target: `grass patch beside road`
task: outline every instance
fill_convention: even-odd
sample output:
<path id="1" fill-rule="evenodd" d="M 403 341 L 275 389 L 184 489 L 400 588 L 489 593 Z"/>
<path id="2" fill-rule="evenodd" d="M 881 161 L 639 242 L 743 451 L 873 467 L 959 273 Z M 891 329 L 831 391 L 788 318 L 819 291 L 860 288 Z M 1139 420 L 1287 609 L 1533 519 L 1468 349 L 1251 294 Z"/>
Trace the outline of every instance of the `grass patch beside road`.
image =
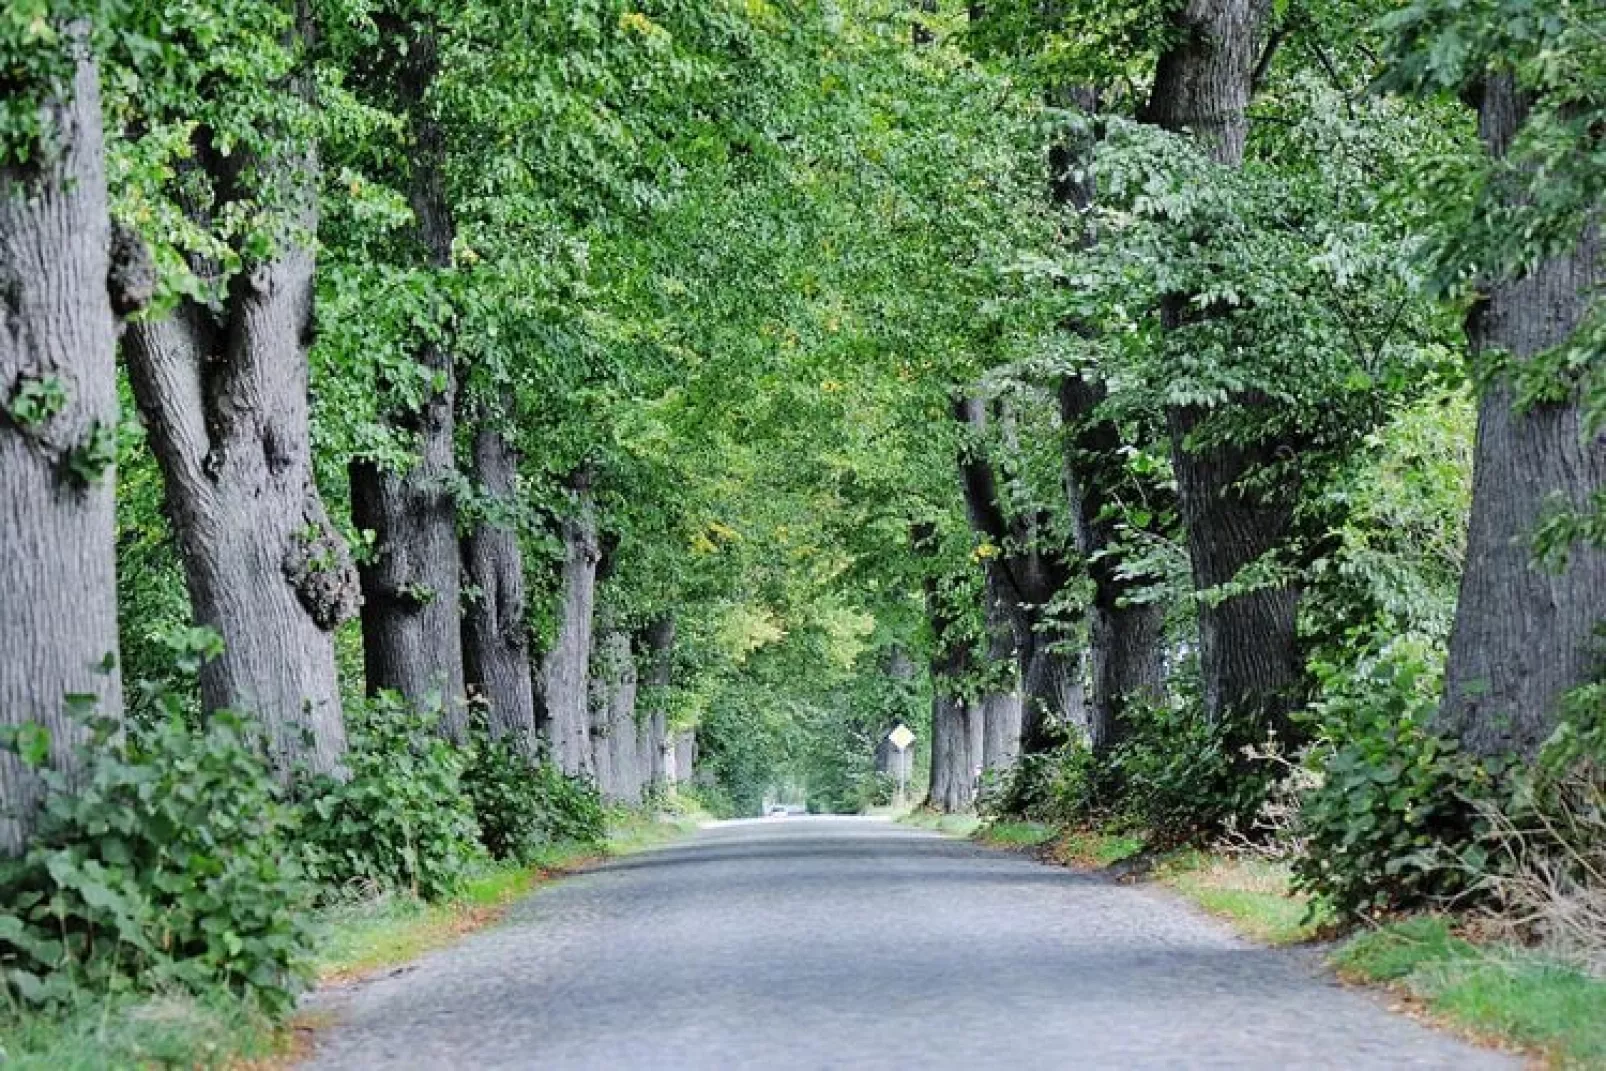
<path id="1" fill-rule="evenodd" d="M 928 829 L 957 837 L 969 837 L 981 827 L 981 820 L 973 814 L 944 814 L 922 809 L 913 811 L 899 819 L 903 823 L 921 828 Z"/>
<path id="2" fill-rule="evenodd" d="M 320 983 L 355 979 L 407 962 L 499 919 L 516 902 L 542 883 L 602 858 L 629 854 L 671 841 L 697 828 L 696 818 L 655 819 L 628 812 L 610 814 L 607 839 L 601 844 L 561 844 L 551 846 L 528 866 L 511 865 L 496 867 L 469 881 L 454 898 L 430 905 L 411 897 L 389 896 L 330 909 L 325 915 L 330 930 L 317 969 Z"/>
<path id="3" fill-rule="evenodd" d="M 1480 1038 L 1514 1044 L 1543 1053 L 1552 1067 L 1606 1067 L 1606 982 L 1536 953 L 1507 946 L 1480 946 L 1454 935 L 1450 921 L 1442 917 L 1421 917 L 1393 923 L 1350 939 L 1332 958 L 1341 975 L 1351 980 L 1385 984 L 1419 1002 L 1431 1015 Z"/>
<path id="4" fill-rule="evenodd" d="M 1225 920 L 1252 939 L 1276 946 L 1302 943 L 1317 938 L 1332 922 L 1331 914 L 1318 905 L 1313 913 L 1310 900 L 1291 889 L 1291 869 L 1284 863 L 1242 856 L 1227 856 L 1200 851 L 1184 851 L 1163 858 L 1154 871 L 1155 880 L 1176 891 L 1206 911 Z"/>
<path id="5" fill-rule="evenodd" d="M 55 1013 L 19 1013 L 0 1002 L 0 1066 L 9 1071 L 87 1071 L 223 1068 L 242 1071 L 283 1067 L 310 1043 L 310 1033 L 320 1025 L 302 1016 L 280 1025 L 231 994 L 118 996 L 90 995 Z M 675 840 L 698 825 L 695 815 L 663 820 L 628 812 L 610 814 L 608 839 L 602 844 L 552 846 L 529 866 L 507 865 L 490 868 L 468 881 L 454 897 L 431 905 L 406 896 L 387 896 L 321 910 L 325 934 L 316 971 L 320 983 L 348 981 L 396 967 L 497 920 L 515 902 L 546 881 L 603 857 L 628 854 Z"/>

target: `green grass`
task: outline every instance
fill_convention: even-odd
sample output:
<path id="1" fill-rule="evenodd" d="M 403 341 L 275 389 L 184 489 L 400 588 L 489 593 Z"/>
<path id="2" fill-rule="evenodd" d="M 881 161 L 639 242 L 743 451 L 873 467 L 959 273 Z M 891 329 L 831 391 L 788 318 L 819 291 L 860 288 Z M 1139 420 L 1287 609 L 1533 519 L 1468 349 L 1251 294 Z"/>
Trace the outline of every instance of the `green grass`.
<path id="1" fill-rule="evenodd" d="M 1297 944 L 1314 939 L 1332 923 L 1331 913 L 1319 906 L 1313 912 L 1309 899 L 1292 891 L 1290 868 L 1284 863 L 1244 857 L 1214 855 L 1199 851 L 1185 851 L 1168 856 L 1156 867 L 1155 878 L 1212 914 L 1224 919 L 1247 936 L 1271 945 Z"/>
<path id="2" fill-rule="evenodd" d="M 1426 916 L 1395 923 L 1352 939 L 1334 954 L 1334 964 L 1349 979 L 1390 984 L 1421 1001 L 1430 1013 L 1477 1036 L 1543 1052 L 1553 1066 L 1606 1068 L 1606 982 L 1529 951 L 1505 947 L 1480 947 L 1453 935 L 1447 919 Z"/>
<path id="3" fill-rule="evenodd" d="M 1094 830 L 1061 830 L 1056 833 L 1049 856 L 1062 865 L 1095 868 L 1108 867 L 1137 855 L 1146 846 L 1143 838 L 1135 835 L 1110 833 Z"/>
<path id="4" fill-rule="evenodd" d="M 10 1071 L 99 1071 L 157 1067 L 187 1068 L 267 1066 L 293 1053 L 299 1035 L 280 1027 L 230 996 L 203 1000 L 184 995 L 153 997 L 98 997 L 87 995 L 70 1008 L 49 1015 L 0 1012 L 0 1065 Z"/>
<path id="5" fill-rule="evenodd" d="M 492 868 L 467 882 L 453 899 L 429 905 L 408 896 L 388 896 L 329 909 L 323 916 L 329 927 L 317 968 L 321 980 L 357 978 L 407 962 L 495 920 L 512 904 L 541 883 L 585 863 L 607 856 L 625 855 L 666 843 L 697 827 L 695 818 L 688 816 L 666 822 L 625 810 L 609 814 L 608 839 L 602 844 L 560 844 L 549 847 L 527 866 L 508 865 Z"/>
<path id="6" fill-rule="evenodd" d="M 973 814 L 943 814 L 933 811 L 921 809 L 911 812 L 900 819 L 903 823 L 959 837 L 968 837 L 974 834 L 981 824 L 980 818 Z"/>
<path id="7" fill-rule="evenodd" d="M 1000 846 L 1022 848 L 1039 846 L 1055 839 L 1056 829 L 1043 823 L 1020 821 L 994 821 L 979 828 L 975 834 L 976 839 L 985 843 Z"/>
<path id="8" fill-rule="evenodd" d="M 278 1025 L 227 993 L 209 997 L 129 995 L 111 997 L 87 994 L 67 1010 L 49 1014 L 13 1012 L 0 1003 L 0 1066 L 7 1071 L 115 1071 L 154 1068 L 265 1068 L 283 1066 L 318 1024 L 299 1019 Z M 629 812 L 610 813 L 608 840 L 601 845 L 553 845 L 529 866 L 497 865 L 470 879 L 452 899 L 429 905 L 407 896 L 385 896 L 320 911 L 323 935 L 316 971 L 321 981 L 359 978 L 409 961 L 498 919 L 506 908 L 546 880 L 593 859 L 639 851 L 671 841 L 698 824 L 694 815 L 668 822 Z"/>

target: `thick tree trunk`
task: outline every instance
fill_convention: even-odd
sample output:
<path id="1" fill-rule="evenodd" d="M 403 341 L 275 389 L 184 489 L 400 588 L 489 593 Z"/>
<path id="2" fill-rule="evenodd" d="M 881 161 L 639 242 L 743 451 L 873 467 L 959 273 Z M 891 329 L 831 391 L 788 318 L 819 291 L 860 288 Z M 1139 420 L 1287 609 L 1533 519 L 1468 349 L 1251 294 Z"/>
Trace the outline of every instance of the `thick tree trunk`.
<path id="1" fill-rule="evenodd" d="M 638 736 L 635 715 L 637 692 L 637 673 L 629 633 L 610 626 L 600 630 L 594 654 L 590 683 L 591 739 L 598 787 L 605 799 L 612 802 L 633 803 L 639 800 L 637 740 Z"/>
<path id="2" fill-rule="evenodd" d="M 492 734 L 512 737 L 533 750 L 535 743 L 535 702 L 529 648 L 526 585 L 522 550 L 517 531 L 503 516 L 515 507 L 518 456 L 502 433 L 483 424 L 474 432 L 472 476 L 480 491 L 493 506 L 490 515 L 477 517 L 461 544 L 464 577 L 475 593 L 463 612 L 462 644 L 466 685 L 486 701 Z"/>
<path id="3" fill-rule="evenodd" d="M 561 536 L 565 549 L 560 595 L 558 625 L 553 645 L 542 661 L 542 704 L 553 757 L 566 774 L 583 776 L 593 774 L 587 680 L 592 648 L 596 577 L 601 551 L 589 471 L 580 471 L 570 480 L 576 503 L 573 514 L 561 522 Z"/>
<path id="4" fill-rule="evenodd" d="M 1066 429 L 1066 487 L 1078 549 L 1095 589 L 1089 616 L 1092 691 L 1087 704 L 1088 741 L 1095 750 L 1103 752 L 1121 741 L 1126 731 L 1126 707 L 1129 702 L 1160 702 L 1164 689 L 1163 654 L 1164 608 L 1157 604 L 1137 604 L 1130 601 L 1141 579 L 1123 576 L 1114 550 L 1117 544 L 1115 513 L 1117 488 L 1134 483 L 1120 462 L 1120 434 L 1112 422 L 1098 418 L 1097 409 L 1103 398 L 1103 386 L 1078 375 L 1068 375 L 1061 383 L 1059 394 L 1062 419 Z M 1162 491 L 1156 486 L 1133 487 L 1153 516 L 1162 510 Z"/>
<path id="5" fill-rule="evenodd" d="M 982 705 L 939 690 L 933 698 L 930 785 L 927 806 L 944 813 L 959 813 L 974 810 L 975 792 L 983 745 L 984 713 Z M 933 675 L 938 689 L 944 684 L 941 676 Z"/>
<path id="6" fill-rule="evenodd" d="M 674 615 L 666 613 L 654 619 L 643 631 L 641 637 L 641 656 L 646 670 L 648 714 L 642 721 L 645 733 L 644 759 L 645 785 L 650 792 L 664 791 L 673 781 L 673 745 L 668 726 L 668 699 L 673 677 L 673 654 L 676 629 Z"/>
<path id="7" fill-rule="evenodd" d="M 121 715 L 114 575 L 114 476 L 101 447 L 118 422 L 114 360 L 116 323 L 108 291 L 111 241 L 97 73 L 86 47 L 81 47 L 69 82 L 52 88 L 42 107 L 50 142 L 30 166 L 0 166 L 0 725 L 38 724 L 50 732 L 50 755 L 57 768 L 70 771 L 84 733 L 69 711 L 68 696 L 87 696 L 103 716 Z M 22 852 L 44 789 L 28 767 L 10 752 L 0 748 L 0 858 Z"/>
<path id="8" fill-rule="evenodd" d="M 1212 414 L 1211 408 L 1173 407 L 1167 414 L 1178 493 L 1196 589 L 1207 592 L 1233 580 L 1243 568 L 1276 549 L 1290 532 L 1295 496 L 1284 489 L 1246 490 L 1242 483 L 1290 448 L 1279 442 L 1202 446 L 1192 441 L 1193 434 Z M 1262 30 L 1271 0 L 1190 0 L 1174 14 L 1178 42 L 1162 55 L 1144 120 L 1168 130 L 1189 133 L 1215 162 L 1226 168 L 1241 167 L 1249 128 L 1247 112 Z M 1206 599 L 1199 609 L 1200 665 L 1207 718 L 1286 729 L 1285 715 L 1296 704 L 1303 677 L 1296 630 L 1297 591 L 1279 586 L 1221 600 Z M 1162 306 L 1162 327 L 1172 332 L 1185 325 L 1186 295 L 1172 295 Z M 1269 406 L 1264 398 L 1234 397 L 1232 405 Z"/>
<path id="9" fill-rule="evenodd" d="M 1023 750 L 1041 751 L 1057 734 L 1054 730 L 1084 721 L 1080 655 L 1052 649 L 1065 638 L 1057 630 L 1044 627 L 1048 607 L 1069 580 L 1070 570 L 1057 554 L 1041 545 L 1042 517 L 1007 517 L 998 489 L 996 476 L 984 442 L 988 424 L 985 401 L 973 394 L 955 401 L 955 417 L 968 428 L 973 439 L 959 461 L 962 487 L 971 528 L 997 550 L 984 561 L 989 663 L 1012 665 L 1013 684 L 984 699 L 986 724 L 983 764 L 988 771 L 1003 774 L 1014 766 Z"/>
<path id="10" fill-rule="evenodd" d="M 201 670 L 202 701 L 207 709 L 230 708 L 255 714 L 267 731 L 271 760 L 284 779 L 301 769 L 314 773 L 336 772 L 345 746 L 332 632 L 358 609 L 358 581 L 343 540 L 328 517 L 313 478 L 309 431 L 307 343 L 313 331 L 313 250 L 286 236 L 274 259 L 248 266 L 232 279 L 221 312 L 188 300 L 165 319 L 130 325 L 125 348 L 132 384 L 166 483 L 168 502 L 196 620 L 221 634 L 226 651 Z M 311 151 L 263 160 L 264 169 L 280 172 L 298 206 L 295 233 L 311 235 L 316 227 L 316 163 Z"/>
<path id="11" fill-rule="evenodd" d="M 1006 777 L 1020 757 L 1023 722 L 1023 704 L 1016 624 L 1008 590 L 1009 583 L 999 557 L 986 561 L 985 598 L 988 674 L 1002 674 L 1006 680 L 988 691 L 981 700 L 982 744 L 979 762 L 985 772 L 995 777 Z"/>
<path id="12" fill-rule="evenodd" d="M 1560 703 L 1565 693 L 1598 678 L 1602 663 L 1599 636 L 1606 589 L 1606 552 L 1586 544 L 1572 547 L 1562 570 L 1548 569 L 1533 561 L 1532 538 L 1539 519 L 1559 505 L 1587 513 L 1600 508 L 1594 499 L 1606 486 L 1606 439 L 1588 429 L 1579 397 L 1517 413 L 1509 375 L 1497 375 L 1485 390 L 1480 405 L 1475 452 L 1473 493 L 1466 562 L 1449 653 L 1446 694 L 1437 725 L 1474 753 L 1534 755 L 1557 726 Z M 1592 225 L 1571 254 L 1544 262 L 1522 279 L 1493 285 L 1468 320 L 1468 336 L 1475 355 L 1498 350 L 1521 362 L 1560 344 L 1572 336 L 1606 281 L 1599 229 Z M 1525 118 L 1522 100 L 1508 77 L 1494 77 L 1484 85 L 1479 130 L 1492 155 L 1504 155 Z"/>
<path id="13" fill-rule="evenodd" d="M 672 745 L 672 763 L 671 784 L 690 784 L 694 779 L 696 771 L 697 744 L 695 730 L 684 730 L 675 734 Z"/>
<path id="14" fill-rule="evenodd" d="M 455 472 L 455 367 L 449 348 L 433 340 L 417 341 L 417 364 L 441 385 L 418 409 L 392 412 L 387 419 L 416 442 L 417 458 L 403 471 L 359 459 L 350 466 L 353 524 L 376 534 L 373 554 L 360 568 L 364 601 L 361 615 L 368 691 L 394 690 L 418 706 L 440 704 L 447 734 L 461 740 L 465 725 L 460 579 L 455 500 L 450 490 Z M 386 73 L 415 138 L 407 185 L 416 223 L 413 236 L 423 261 L 436 270 L 450 268 L 454 229 L 443 183 L 444 138 L 425 101 L 438 66 L 434 30 L 425 20 L 402 25 L 384 19 L 387 57 L 394 48 L 394 67 Z"/>

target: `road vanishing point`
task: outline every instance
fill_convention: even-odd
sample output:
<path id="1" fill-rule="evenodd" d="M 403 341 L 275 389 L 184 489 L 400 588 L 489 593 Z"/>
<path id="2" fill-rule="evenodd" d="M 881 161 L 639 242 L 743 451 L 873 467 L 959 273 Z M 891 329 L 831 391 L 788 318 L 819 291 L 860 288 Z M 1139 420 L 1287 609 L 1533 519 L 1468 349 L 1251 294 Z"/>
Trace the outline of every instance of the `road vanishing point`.
<path id="1" fill-rule="evenodd" d="M 1518 1068 L 1513 1057 L 1470 1046 L 1389 1010 L 1378 995 L 1345 987 L 1324 970 L 1315 949 L 1271 950 L 1250 944 L 1160 889 L 1130 886 L 876 819 L 792 818 L 715 824 L 681 843 L 615 861 L 544 887 L 514 908 L 504 921 L 389 976 L 319 992 L 311 1005 L 331 1021 L 307 1067 L 318 1069 L 415 1068 L 419 1069 L 1028 1068 Z"/>

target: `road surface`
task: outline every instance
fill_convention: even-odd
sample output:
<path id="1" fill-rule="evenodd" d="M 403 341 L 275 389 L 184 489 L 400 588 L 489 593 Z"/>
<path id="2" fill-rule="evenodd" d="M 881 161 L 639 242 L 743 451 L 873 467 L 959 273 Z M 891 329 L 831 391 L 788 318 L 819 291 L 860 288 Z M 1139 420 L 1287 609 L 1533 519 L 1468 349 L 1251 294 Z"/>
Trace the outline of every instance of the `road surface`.
<path id="1" fill-rule="evenodd" d="M 1463 1044 L 1387 1011 L 1375 996 L 1347 989 L 1322 974 L 1312 953 L 1258 949 L 1158 890 L 1116 884 L 874 819 L 787 819 L 717 825 L 680 844 L 630 857 L 548 886 L 515 908 L 507 920 L 390 977 L 318 994 L 313 1003 L 335 1019 L 309 1064 L 318 1069 L 407 1068 L 699 1068 L 1517 1068 L 1517 1060 Z"/>

